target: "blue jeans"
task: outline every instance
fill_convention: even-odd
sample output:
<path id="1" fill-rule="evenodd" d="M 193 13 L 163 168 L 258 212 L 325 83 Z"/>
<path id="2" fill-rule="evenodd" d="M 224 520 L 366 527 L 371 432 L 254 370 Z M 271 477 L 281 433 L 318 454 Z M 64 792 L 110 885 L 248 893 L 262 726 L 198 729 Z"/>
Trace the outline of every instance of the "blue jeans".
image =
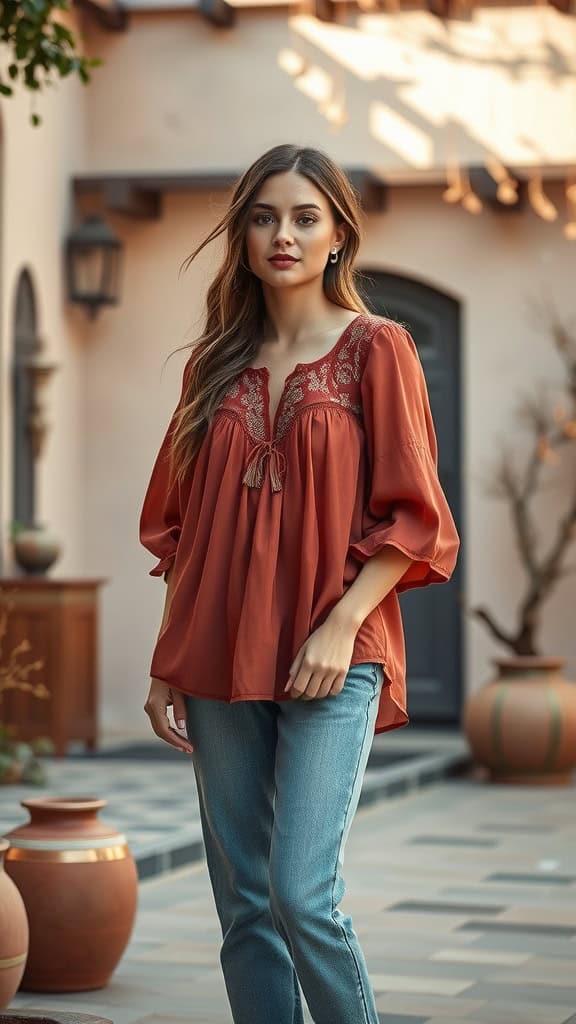
<path id="1" fill-rule="evenodd" d="M 343 688 L 338 695 L 312 700 L 293 699 L 283 702 L 252 700 L 230 703 L 187 695 L 187 733 L 195 749 L 192 758 L 197 785 L 207 864 L 223 938 L 220 959 L 234 1024 L 304 1024 L 299 984 L 315 1024 L 379 1024 L 364 957 L 350 917 L 337 910 L 346 888 L 341 874 L 345 844 L 359 799 L 363 777 L 374 734 L 374 725 L 384 674 L 381 664 L 366 662 L 350 667 Z"/>

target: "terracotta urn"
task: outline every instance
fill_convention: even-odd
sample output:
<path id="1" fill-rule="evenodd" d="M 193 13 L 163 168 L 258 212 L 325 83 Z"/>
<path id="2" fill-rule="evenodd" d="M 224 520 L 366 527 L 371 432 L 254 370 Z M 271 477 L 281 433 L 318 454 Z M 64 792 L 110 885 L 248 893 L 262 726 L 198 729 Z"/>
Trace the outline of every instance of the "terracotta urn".
<path id="1" fill-rule="evenodd" d="M 48 992 L 66 992 L 97 989 L 106 986 L 122 955 L 131 935 L 137 904 L 137 870 L 124 836 L 98 819 L 98 813 L 108 801 L 89 797 L 62 797 L 25 799 L 20 802 L 29 812 L 31 820 L 8 833 L 10 847 L 5 858 L 6 871 L 17 885 L 26 907 L 30 931 L 29 953 L 21 985 L 24 990 Z"/>
<path id="2" fill-rule="evenodd" d="M 27 916 L 23 900 L 16 886 L 4 869 L 4 855 L 10 845 L 6 839 L 0 839 L 0 1010 L 7 1007 L 18 989 L 24 972 L 28 950 L 29 933 Z"/>
<path id="3" fill-rule="evenodd" d="M 474 756 L 485 768 L 491 781 L 505 783 L 540 784 L 569 784 L 576 764 L 576 685 L 562 677 L 565 658 L 523 657 L 493 659 L 499 674 L 470 697 L 465 704 L 462 725 Z"/>
<path id="4" fill-rule="evenodd" d="M 12 541 L 14 557 L 20 567 L 29 575 L 44 575 L 51 566 L 56 562 L 61 552 L 61 544 L 52 533 L 42 525 L 35 525 L 19 529 L 15 534 Z"/>

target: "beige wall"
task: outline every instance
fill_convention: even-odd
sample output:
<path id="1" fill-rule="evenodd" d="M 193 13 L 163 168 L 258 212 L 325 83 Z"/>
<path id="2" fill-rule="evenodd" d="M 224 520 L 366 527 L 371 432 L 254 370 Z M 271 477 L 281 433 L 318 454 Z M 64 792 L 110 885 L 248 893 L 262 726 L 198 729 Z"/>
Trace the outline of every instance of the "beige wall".
<path id="1" fill-rule="evenodd" d="M 9 556 L 5 538 L 12 515 L 12 407 L 11 376 L 15 296 L 18 279 L 24 268 L 30 272 L 35 291 L 38 332 L 45 341 L 46 357 L 61 367 L 45 390 L 50 428 L 44 456 L 38 470 L 38 520 L 52 525 L 64 540 L 64 556 L 59 566 L 62 574 L 76 572 L 82 561 L 83 534 L 81 481 L 79 471 L 83 463 L 84 427 L 84 331 L 82 322 L 65 302 L 61 245 L 72 216 L 69 183 L 71 172 L 82 161 L 83 133 L 81 85 L 65 79 L 38 97 L 36 108 L 44 124 L 36 129 L 29 122 L 32 100 L 18 87 L 13 97 L 2 101 L 2 181 L 0 395 L 0 427 L 1 463 L 0 500 L 1 531 L 5 560 Z"/>
<path id="2" fill-rule="evenodd" d="M 107 59 L 86 91 L 72 79 L 47 92 L 39 104 L 45 126 L 37 131 L 27 125 L 28 99 L 21 96 L 3 103 L 1 431 L 1 507 L 3 540 L 11 513 L 10 358 L 14 289 L 20 268 L 28 265 L 37 288 L 39 324 L 51 357 L 62 366 L 46 393 L 52 429 L 41 468 L 39 515 L 63 538 L 65 553 L 54 574 L 103 576 L 101 641 L 102 721 L 106 734 L 148 732 L 142 706 L 148 686 L 148 668 L 165 592 L 163 581 L 146 576 L 153 560 L 137 543 L 138 516 L 153 459 L 177 397 L 183 356 L 175 356 L 160 375 L 167 353 L 194 337 L 218 253 L 207 252 L 179 279 L 179 265 L 220 216 L 227 196 L 185 193 L 166 196 L 160 221 L 138 221 L 106 215 L 126 247 L 121 306 L 104 311 L 94 323 L 65 301 L 61 244 L 72 223 L 68 181 L 76 171 L 239 170 L 270 145 L 287 140 L 320 145 L 347 166 L 379 166 L 388 174 L 437 173 L 445 157 L 440 103 L 423 115 L 423 91 L 399 86 L 405 67 L 394 65 L 395 87 L 349 50 L 350 123 L 337 135 L 276 65 L 277 46 L 289 42 L 283 16 L 243 12 L 234 31 L 218 33 L 194 13 L 134 15 L 127 34 L 100 33 L 89 23 L 89 50 Z M 539 376 L 559 374 L 558 362 L 534 321 L 528 302 L 536 294 L 551 294 L 561 313 L 572 311 L 574 246 L 563 239 L 560 224 L 546 224 L 533 213 L 473 216 L 441 202 L 440 189 L 431 187 L 393 190 L 386 214 L 368 217 L 359 264 L 405 274 L 449 292 L 463 304 L 462 394 L 464 435 L 464 597 L 468 604 L 483 601 L 506 617 L 522 583 L 505 507 L 486 498 L 481 481 L 509 424 L 516 391 Z M 541 88 L 540 116 L 557 130 L 541 127 L 550 159 L 576 158 L 576 119 L 563 121 L 574 81 L 559 76 L 557 115 L 551 116 L 547 89 Z M 568 610 L 574 603 L 574 578 L 568 578 L 546 608 L 543 650 L 566 653 L 576 678 L 576 641 Z M 478 624 L 466 619 L 466 686 L 474 689 L 489 673 L 488 657 L 498 651 Z M 367 130 L 369 104 L 393 101 L 420 132 L 421 145 L 386 114 L 396 149 L 376 141 Z M 564 52 L 568 46 L 561 16 L 549 9 L 532 15 Z M 483 149 L 481 127 L 460 124 L 456 135 L 474 160 Z M 498 137 L 511 140 L 516 158 L 526 157 L 515 144 L 528 127 L 520 118 Z M 99 209 L 97 197 L 86 196 L 83 210 Z M 549 195 L 561 205 L 561 186 L 550 186 Z M 561 496 L 561 490 L 546 496 L 548 508 Z M 430 153 L 428 165 L 413 154 Z"/>
<path id="3" fill-rule="evenodd" d="M 98 71 L 87 97 L 87 167 L 93 170 L 179 170 L 241 168 L 267 147 L 294 138 L 324 147 L 345 164 L 367 166 L 388 176 L 432 176 L 435 181 L 455 149 L 466 163 L 480 162 L 490 149 L 512 166 L 576 163 L 576 39 L 572 20 L 545 4 L 540 6 L 479 8 L 470 22 L 455 19 L 447 25 L 424 10 L 359 18 L 356 23 L 331 25 L 300 17 L 288 22 L 286 11 L 239 10 L 234 29 L 214 29 L 197 11 L 134 14 L 128 33 L 111 35 L 90 29 L 89 50 L 106 58 L 106 68 Z M 318 110 L 314 97 L 324 94 L 327 74 L 333 78 L 336 91 L 344 91 L 349 120 L 336 132 Z M 309 73 L 297 83 L 276 63 L 279 50 L 293 47 L 309 61 Z"/>

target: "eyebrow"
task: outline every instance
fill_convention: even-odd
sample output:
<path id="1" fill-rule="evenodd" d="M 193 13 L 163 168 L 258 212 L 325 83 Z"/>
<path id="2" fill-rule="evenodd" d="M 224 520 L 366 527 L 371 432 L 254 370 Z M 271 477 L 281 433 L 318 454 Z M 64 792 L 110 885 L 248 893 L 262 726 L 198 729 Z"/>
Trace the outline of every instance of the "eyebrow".
<path id="1" fill-rule="evenodd" d="M 299 204 L 292 207 L 293 210 L 298 210 L 314 208 L 321 212 L 321 208 L 317 204 L 311 203 L 306 203 L 302 204 Z M 257 207 L 275 211 L 277 209 L 273 205 L 259 202 L 253 203 L 253 207 Z"/>

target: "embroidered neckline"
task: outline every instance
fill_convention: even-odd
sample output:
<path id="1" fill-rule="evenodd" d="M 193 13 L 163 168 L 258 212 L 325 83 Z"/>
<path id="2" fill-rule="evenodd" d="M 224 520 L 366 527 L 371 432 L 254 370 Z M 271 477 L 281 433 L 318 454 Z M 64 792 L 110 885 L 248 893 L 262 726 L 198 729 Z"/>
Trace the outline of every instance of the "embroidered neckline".
<path id="1" fill-rule="evenodd" d="M 356 327 L 363 323 L 366 317 L 365 313 L 359 313 L 347 324 L 330 350 L 313 361 L 305 362 L 297 362 L 294 367 L 285 377 L 274 417 L 271 417 L 270 372 L 269 367 L 247 367 L 246 371 L 264 375 L 265 381 L 265 411 L 267 419 L 268 438 L 274 441 L 282 437 L 286 430 L 284 407 L 287 401 L 290 406 L 295 398 L 300 397 L 297 386 L 307 374 L 314 373 L 316 366 L 325 371 L 337 357 L 341 348 L 349 339 Z M 293 383 L 292 378 L 297 378 Z"/>
<path id="2" fill-rule="evenodd" d="M 243 408 L 242 412 L 234 410 L 254 444 L 248 455 L 243 481 L 246 486 L 259 488 L 263 485 L 265 465 L 268 463 L 272 491 L 282 490 L 287 460 L 278 445 L 289 431 L 297 413 L 306 397 L 316 393 L 321 400 L 321 404 L 331 404 L 346 410 L 361 419 L 362 409 L 355 391 L 360 381 L 364 359 L 373 331 L 365 329 L 374 319 L 374 314 L 360 313 L 348 323 L 331 349 L 325 354 L 310 362 L 298 362 L 285 378 L 273 423 L 270 416 L 269 367 L 246 367 L 230 385 L 225 397 L 239 403 Z"/>

